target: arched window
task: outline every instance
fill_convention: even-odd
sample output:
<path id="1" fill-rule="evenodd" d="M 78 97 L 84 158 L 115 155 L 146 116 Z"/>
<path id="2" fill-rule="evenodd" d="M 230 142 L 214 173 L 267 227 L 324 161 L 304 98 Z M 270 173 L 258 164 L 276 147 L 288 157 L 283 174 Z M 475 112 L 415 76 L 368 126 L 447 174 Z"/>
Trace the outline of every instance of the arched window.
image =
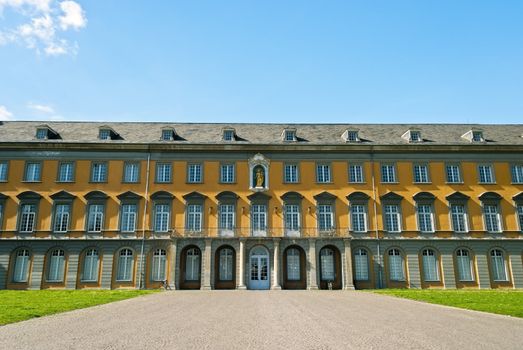
<path id="1" fill-rule="evenodd" d="M 88 282 L 93 282 L 98 281 L 99 255 L 98 250 L 91 248 L 85 252 L 84 259 L 82 279 L 80 280 Z"/>
<path id="2" fill-rule="evenodd" d="M 458 273 L 458 279 L 461 281 L 474 281 L 472 270 L 472 263 L 469 251 L 465 249 L 458 249 L 456 252 L 456 257 Z"/>
<path id="3" fill-rule="evenodd" d="M 156 249 L 153 254 L 152 265 L 152 280 L 155 281 L 164 281 L 166 278 L 166 251 L 163 249 Z"/>
<path id="4" fill-rule="evenodd" d="M 199 273 L 200 265 L 200 253 L 199 249 L 195 248 L 190 248 L 187 252 L 186 257 L 185 276 L 185 280 L 190 281 L 196 281 L 200 279 Z"/>
<path id="5" fill-rule="evenodd" d="M 359 281 L 365 281 L 369 279 L 369 273 L 368 254 L 366 250 L 362 248 L 355 250 L 355 257 L 354 261 L 355 269 L 355 279 Z"/>
<path id="6" fill-rule="evenodd" d="M 425 281 L 439 281 L 439 277 L 438 260 L 436 253 L 431 249 L 424 249 L 422 252 L 423 275 Z"/>
<path id="7" fill-rule="evenodd" d="M 286 253 L 287 255 L 287 279 L 292 281 L 296 281 L 300 280 L 301 273 L 300 268 L 300 253 L 298 249 L 296 248 L 289 248 Z"/>
<path id="8" fill-rule="evenodd" d="M 403 257 L 398 249 L 391 249 L 388 251 L 389 263 L 389 277 L 391 281 L 405 281 L 404 265 L 403 261 Z"/>
<path id="9" fill-rule="evenodd" d="M 333 249 L 329 248 L 323 248 L 320 253 L 321 273 L 321 279 L 325 281 L 331 281 L 335 279 L 334 262 L 334 253 Z"/>
<path id="10" fill-rule="evenodd" d="M 132 274 L 133 268 L 133 253 L 131 249 L 122 249 L 119 254 L 118 260 L 117 281 L 132 281 L 133 273 Z"/>
<path id="11" fill-rule="evenodd" d="M 233 281 L 233 258 L 234 258 L 232 249 L 228 248 L 224 248 L 220 250 L 219 263 L 219 277 L 220 281 Z"/>
<path id="12" fill-rule="evenodd" d="M 14 266 L 13 281 L 18 283 L 23 282 L 27 282 L 28 278 L 30 261 L 30 252 L 26 249 L 21 249 L 16 252 L 16 254 Z"/>
<path id="13" fill-rule="evenodd" d="M 494 281 L 507 281 L 507 274 L 505 261 L 503 252 L 498 249 L 493 249 L 490 254 L 491 256 L 492 276 Z"/>
<path id="14" fill-rule="evenodd" d="M 48 268 L 48 276 L 47 281 L 52 282 L 62 282 L 64 278 L 65 260 L 65 254 L 64 250 L 60 249 L 56 249 L 51 252 Z"/>

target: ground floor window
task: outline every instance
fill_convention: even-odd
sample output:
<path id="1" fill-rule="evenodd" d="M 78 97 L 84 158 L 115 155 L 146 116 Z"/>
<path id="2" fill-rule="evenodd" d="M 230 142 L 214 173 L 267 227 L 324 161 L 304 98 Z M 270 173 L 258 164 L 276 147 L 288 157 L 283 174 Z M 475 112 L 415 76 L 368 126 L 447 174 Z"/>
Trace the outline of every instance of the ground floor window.
<path id="1" fill-rule="evenodd" d="M 133 261 L 134 261 L 133 257 L 133 253 L 131 249 L 122 249 L 119 254 L 118 262 L 117 279 L 119 281 L 132 281 L 132 273 Z"/>
<path id="2" fill-rule="evenodd" d="M 51 252 L 49 263 L 48 275 L 47 281 L 52 282 L 62 282 L 64 278 L 65 264 L 65 254 L 64 250 L 60 249 L 56 249 Z"/>
<path id="3" fill-rule="evenodd" d="M 369 273 L 368 254 L 366 250 L 361 248 L 356 250 L 354 258 L 355 272 L 355 279 L 359 281 L 365 281 L 369 279 Z"/>
<path id="4" fill-rule="evenodd" d="M 423 276 L 425 281 L 439 281 L 439 276 L 438 261 L 436 253 L 431 249 L 425 249 L 422 253 L 423 272 Z"/>
<path id="5" fill-rule="evenodd" d="M 155 281 L 162 281 L 166 280 L 166 251 L 163 249 L 156 249 L 153 254 L 152 265 L 152 280 Z"/>
<path id="6" fill-rule="evenodd" d="M 298 249 L 296 248 L 289 248 L 287 251 L 287 257 L 286 255 L 287 265 L 287 279 L 291 281 L 296 281 L 300 280 L 300 253 Z"/>
<path id="7" fill-rule="evenodd" d="M 507 281 L 507 274 L 505 261 L 503 252 L 499 249 L 495 249 L 491 251 L 491 255 L 492 275 L 494 281 Z"/>
<path id="8" fill-rule="evenodd" d="M 85 254 L 84 258 L 83 271 L 82 281 L 98 281 L 98 277 L 99 255 L 97 249 L 88 249 Z"/>
<path id="9" fill-rule="evenodd" d="M 26 249 L 21 249 L 17 251 L 14 265 L 13 282 L 27 282 L 29 272 L 30 258 L 30 252 Z"/>
<path id="10" fill-rule="evenodd" d="M 224 248 L 220 250 L 219 265 L 219 279 L 222 281 L 233 281 L 233 269 L 234 268 L 233 264 L 234 254 L 231 248 Z"/>
<path id="11" fill-rule="evenodd" d="M 469 251 L 465 249 L 458 249 L 456 252 L 456 259 L 457 263 L 458 277 L 460 281 L 474 281 L 472 270 L 472 262 Z"/>
<path id="12" fill-rule="evenodd" d="M 402 255 L 398 249 L 391 249 L 388 251 L 389 273 L 389 277 L 391 281 L 405 281 L 404 264 Z"/>
<path id="13" fill-rule="evenodd" d="M 322 249 L 320 254 L 321 270 L 321 279 L 326 281 L 333 280 L 334 280 L 335 276 L 334 265 L 334 253 L 333 249 L 329 248 L 325 248 L 323 249 Z"/>
<path id="14" fill-rule="evenodd" d="M 199 249 L 195 248 L 189 248 L 186 254 L 185 277 L 185 281 L 198 281 L 200 278 L 199 274 L 200 264 L 200 254 Z"/>

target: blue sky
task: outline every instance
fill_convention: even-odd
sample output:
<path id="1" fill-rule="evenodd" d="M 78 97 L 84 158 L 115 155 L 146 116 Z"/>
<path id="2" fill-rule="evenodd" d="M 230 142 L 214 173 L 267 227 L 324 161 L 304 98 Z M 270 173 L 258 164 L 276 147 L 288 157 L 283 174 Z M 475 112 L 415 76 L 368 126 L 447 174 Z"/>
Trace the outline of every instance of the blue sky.
<path id="1" fill-rule="evenodd" d="M 521 123 L 523 114 L 523 1 L 271 1 L 115 1 L 66 1 L 69 11 L 65 13 L 63 1 L 47 0 L 0 0 L 0 119 L 205 122 L 410 123 L 460 122 L 469 123 Z M 45 33 L 37 32 L 34 20 L 43 17 L 51 20 Z M 30 34 L 19 29 L 25 24 L 33 25 Z"/>

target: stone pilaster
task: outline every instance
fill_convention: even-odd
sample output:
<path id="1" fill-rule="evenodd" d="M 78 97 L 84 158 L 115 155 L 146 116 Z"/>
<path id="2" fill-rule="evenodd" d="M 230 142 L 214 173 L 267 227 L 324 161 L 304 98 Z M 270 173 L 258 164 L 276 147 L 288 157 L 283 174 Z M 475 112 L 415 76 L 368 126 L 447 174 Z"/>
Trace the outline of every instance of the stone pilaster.
<path id="1" fill-rule="evenodd" d="M 279 282 L 279 249 L 280 239 L 275 239 L 273 240 L 274 248 L 274 260 L 273 264 L 274 276 L 273 284 L 271 288 L 271 289 L 276 290 L 281 290 L 281 286 Z"/>
<path id="2" fill-rule="evenodd" d="M 177 289 L 176 288 L 176 278 L 177 256 L 177 244 L 176 239 L 171 240 L 170 251 L 170 264 L 168 282 L 169 287 L 173 290 Z"/>
<path id="3" fill-rule="evenodd" d="M 238 276 L 239 278 L 238 289 L 246 290 L 246 286 L 244 281 L 245 275 L 244 271 L 245 261 L 245 239 L 240 238 L 239 245 L 239 267 Z"/>
<path id="4" fill-rule="evenodd" d="M 203 290 L 210 290 L 211 288 L 211 243 L 212 243 L 211 239 L 207 239 L 205 240 L 204 261 L 203 282 L 201 288 Z"/>
<path id="5" fill-rule="evenodd" d="M 308 290 L 317 290 L 318 288 L 317 280 L 316 263 L 316 243 L 314 239 L 310 239 L 309 241 L 309 245 L 308 264 L 309 270 L 308 268 L 309 276 L 307 287 Z"/>
<path id="6" fill-rule="evenodd" d="M 344 253 L 345 257 L 343 265 L 344 267 L 343 289 L 348 290 L 354 290 L 353 277 L 352 263 L 351 240 L 349 239 L 344 239 Z"/>

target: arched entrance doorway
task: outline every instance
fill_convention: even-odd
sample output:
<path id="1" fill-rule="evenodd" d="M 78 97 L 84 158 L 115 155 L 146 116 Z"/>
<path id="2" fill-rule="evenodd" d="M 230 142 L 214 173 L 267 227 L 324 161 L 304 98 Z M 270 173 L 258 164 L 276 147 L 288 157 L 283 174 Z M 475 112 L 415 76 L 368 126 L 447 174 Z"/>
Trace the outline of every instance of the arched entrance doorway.
<path id="1" fill-rule="evenodd" d="M 230 246 L 225 245 L 218 248 L 215 254 L 215 289 L 234 289 L 236 286 L 236 278 L 235 274 L 236 268 L 236 259 L 235 250 Z"/>
<path id="2" fill-rule="evenodd" d="M 330 245 L 323 247 L 320 251 L 320 289 L 329 289 L 329 282 L 333 283 L 332 284 L 332 289 L 341 289 L 341 270 L 340 251 L 335 247 Z"/>
<path id="3" fill-rule="evenodd" d="M 249 264 L 249 289 L 270 289 L 269 260 L 269 255 L 268 251 L 265 247 L 261 246 L 256 246 L 251 249 L 250 253 Z"/>
<path id="4" fill-rule="evenodd" d="M 183 249 L 180 259 L 180 289 L 200 289 L 201 283 L 201 251 L 197 246 L 191 245 Z"/>
<path id="5" fill-rule="evenodd" d="M 305 253 L 302 248 L 296 245 L 287 247 L 283 254 L 283 289 L 306 289 L 306 278 L 305 257 Z"/>

